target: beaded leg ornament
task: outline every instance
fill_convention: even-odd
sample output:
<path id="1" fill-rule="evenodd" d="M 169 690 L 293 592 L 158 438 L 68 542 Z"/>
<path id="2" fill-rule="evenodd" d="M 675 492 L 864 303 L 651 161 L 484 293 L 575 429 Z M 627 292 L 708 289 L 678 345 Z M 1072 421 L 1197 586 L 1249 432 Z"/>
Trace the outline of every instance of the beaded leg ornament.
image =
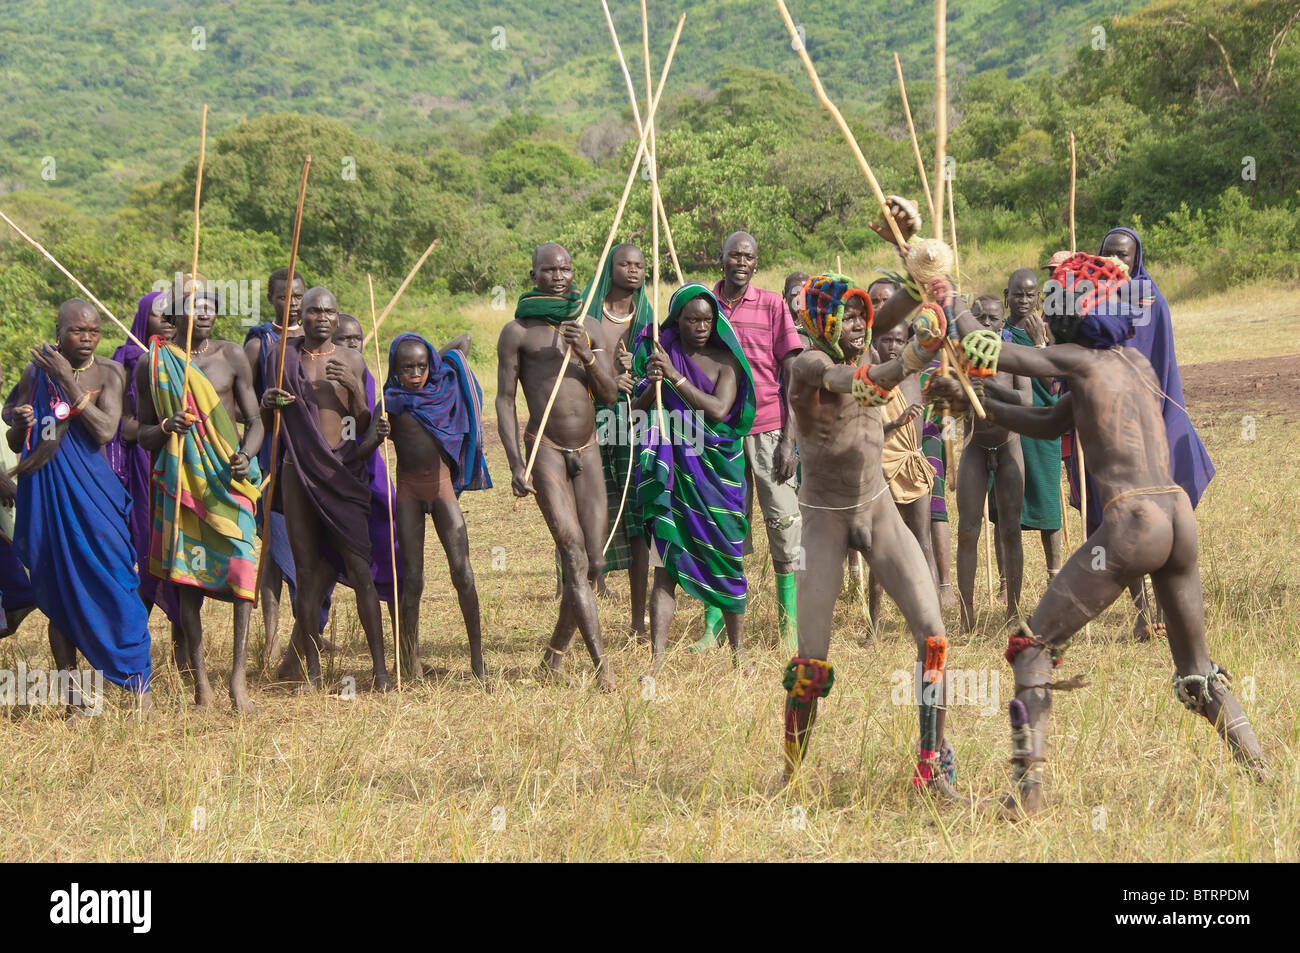
<path id="1" fill-rule="evenodd" d="M 826 660 L 793 657 L 787 665 L 783 679 L 786 696 L 784 728 L 784 744 L 785 770 L 787 777 L 791 777 L 799 766 L 806 751 L 806 736 L 810 717 L 817 700 L 828 695 L 834 683 L 834 669 Z"/>

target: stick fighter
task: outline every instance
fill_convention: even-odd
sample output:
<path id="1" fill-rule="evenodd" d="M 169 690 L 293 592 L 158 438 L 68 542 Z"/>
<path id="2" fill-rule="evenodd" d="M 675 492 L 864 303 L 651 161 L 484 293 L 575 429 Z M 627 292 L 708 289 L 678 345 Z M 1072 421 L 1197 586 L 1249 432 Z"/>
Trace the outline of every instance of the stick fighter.
<path id="1" fill-rule="evenodd" d="M 1052 681 L 1069 637 L 1113 603 L 1130 583 L 1148 572 L 1167 614 L 1168 640 L 1175 667 L 1173 690 L 1181 703 L 1213 724 L 1239 761 L 1261 775 L 1266 769 L 1258 740 L 1229 685 L 1231 676 L 1210 658 L 1206 644 L 1203 596 L 1197 561 L 1197 529 L 1187 492 L 1174 482 L 1161 406 L 1163 395 L 1149 361 L 1124 343 L 1133 335 L 1133 317 L 1141 308 L 1126 300 L 1127 270 L 1121 262 L 1080 253 L 1057 266 L 1047 290 L 1043 309 L 1056 344 L 1041 349 L 1004 343 L 981 329 L 968 311 L 957 316 L 964 357 L 973 365 L 1031 377 L 1062 377 L 1069 392 L 1052 407 L 1016 406 L 986 394 L 986 411 L 997 423 L 1038 439 L 1057 437 L 1074 426 L 1086 451 L 1090 476 L 1102 502 L 1099 526 L 1065 564 L 1027 621 L 1014 624 L 1005 657 L 1014 667 L 1016 696 L 1010 704 L 1015 787 L 999 805 L 1012 820 L 1037 811 L 1042 804 L 1048 725 L 1054 688 L 1079 688 L 1082 680 Z M 951 293 L 945 280 L 931 282 L 931 294 L 942 300 Z M 961 400 L 951 382 L 936 381 L 951 401 Z"/>

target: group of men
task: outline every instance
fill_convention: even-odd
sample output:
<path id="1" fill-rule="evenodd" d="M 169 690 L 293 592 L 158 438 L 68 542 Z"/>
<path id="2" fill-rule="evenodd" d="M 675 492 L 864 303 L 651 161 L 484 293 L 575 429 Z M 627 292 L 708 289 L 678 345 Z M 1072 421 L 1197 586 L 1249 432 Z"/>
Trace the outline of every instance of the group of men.
<path id="1" fill-rule="evenodd" d="M 389 415 L 376 411 L 376 383 L 361 353 L 362 329 L 328 291 L 280 268 L 266 283 L 276 320 L 249 329 L 243 345 L 212 336 L 224 304 L 201 275 L 181 275 L 170 288 L 141 298 L 129 340 L 110 360 L 94 355 L 101 336 L 100 316 L 88 302 L 72 298 L 59 309 L 55 345 L 39 345 L 4 404 L 8 447 L 20 456 L 13 481 L 0 479 L 0 500 L 18 509 L 11 539 L 0 542 L 3 593 L 20 592 L 48 617 L 50 645 L 59 669 L 73 669 L 77 652 L 148 707 L 151 672 L 148 615 L 157 604 L 172 622 L 173 658 L 201 705 L 213 701 L 204 658 L 201 606 L 208 596 L 232 604 L 234 648 L 229 696 L 237 711 L 251 710 L 246 680 L 248 630 L 255 592 L 261 582 L 270 657 L 275 652 L 279 591 L 286 580 L 293 597 L 295 635 L 279 669 L 320 687 L 321 632 L 337 581 L 352 586 L 369 647 L 376 690 L 390 687 L 379 602 L 400 599 L 398 663 L 404 677 L 422 678 L 418 641 L 426 515 L 432 515 L 460 597 L 475 675 L 483 675 L 478 604 L 459 492 L 490 487 L 482 443 L 481 391 L 466 362 L 467 335 L 439 351 L 418 335 L 400 334 L 392 343 L 383 394 Z M 397 449 L 396 479 L 391 491 L 379 448 L 388 439 Z M 394 537 L 402 558 L 394 579 Z M 70 715 L 83 708 L 69 698 Z"/>
<path id="2" fill-rule="evenodd" d="M 703 649 L 727 637 L 736 666 L 743 666 L 750 518 L 755 497 L 767 532 L 778 597 L 778 641 L 792 656 L 786 670 L 784 780 L 798 775 L 820 700 L 832 689 L 831 623 L 847 560 L 856 552 L 901 610 L 916 645 L 918 744 L 912 784 L 944 800 L 958 800 L 954 751 L 945 736 L 949 643 L 942 615 L 948 560 L 943 476 L 954 418 L 973 411 L 958 469 L 958 584 L 963 632 L 971 628 L 976 545 L 991 490 L 1005 584 L 1016 695 L 1010 706 L 1015 786 L 999 806 L 1012 817 L 1039 808 L 1051 693 L 1082 682 L 1051 680 L 1068 637 L 1148 574 L 1165 614 L 1179 700 L 1212 721 L 1242 761 L 1262 770 L 1262 753 L 1222 671 L 1207 656 L 1192 509 L 1213 470 L 1183 410 L 1166 304 L 1143 267 L 1136 234 L 1116 229 L 1095 255 L 1056 256 L 1043 295 L 1033 269 L 1015 271 L 1001 297 L 956 296 L 940 242 L 918 256 L 916 206 L 894 197 L 889 210 L 908 245 L 900 273 L 861 288 L 843 274 L 794 275 L 782 295 L 754 287 L 759 245 L 744 231 L 726 236 L 715 285 L 682 284 L 659 319 L 647 298 L 645 256 L 634 245 L 615 246 L 582 291 L 568 251 L 552 242 L 535 249 L 528 290 L 498 339 L 497 422 L 516 497 L 535 494 L 561 564 L 561 601 L 541 670 L 555 676 L 579 632 L 604 689 L 613 687 L 596 604 L 597 580 L 610 569 L 631 570 L 631 633 L 650 642 L 653 671 L 659 673 L 680 588 L 706 606 Z M 378 689 L 388 688 L 380 600 L 397 613 L 399 672 L 417 678 L 425 516 L 431 514 L 451 567 L 477 676 L 483 674 L 479 610 L 459 492 L 491 486 L 482 454 L 481 392 L 466 363 L 467 338 L 438 350 L 417 335 L 401 334 L 390 345 L 385 417 L 360 348 L 363 334 L 330 294 L 280 270 L 267 283 L 277 320 L 249 330 L 244 346 L 211 338 L 220 303 L 197 275 L 141 302 L 133 331 L 148 344 L 119 350 L 118 363 L 93 356 L 101 332 L 94 308 L 75 298 L 59 310 L 57 347 L 39 346 L 5 405 L 9 446 L 21 454 L 17 487 L 0 486 L 19 506 L 13 548 L 50 623 L 50 643 L 61 668 L 81 652 L 112 679 L 145 696 L 149 679 L 147 611 L 158 603 L 173 621 L 174 656 L 202 702 L 210 701 L 198 608 L 206 595 L 234 603 L 235 660 L 230 689 L 235 708 L 249 708 L 244 672 L 251 601 L 259 581 L 253 536 L 262 531 L 264 621 L 274 632 L 281 581 L 291 585 L 295 633 L 280 670 L 319 686 L 322 627 L 338 580 L 353 587 Z M 1089 499 L 1088 544 L 1061 565 L 1060 439 L 1068 433 L 1073 487 Z M 1022 524 L 1042 531 L 1050 576 L 1046 595 L 1027 619 L 1020 614 Z M 375 454 L 387 439 L 397 447 L 395 494 Z M 1106 569 L 1092 569 L 1088 546 L 1106 546 Z M 521 429 L 515 400 L 521 384 L 529 418 Z"/>
<path id="3" fill-rule="evenodd" d="M 1124 586 L 1139 592 L 1147 575 L 1166 611 L 1178 699 L 1213 723 L 1241 762 L 1263 773 L 1262 752 L 1222 670 L 1207 656 L 1192 510 L 1213 471 L 1182 407 L 1167 307 L 1142 263 L 1135 233 L 1123 228 L 1107 235 L 1099 255 L 1056 256 L 1043 295 L 1031 268 L 1013 273 L 1000 299 L 986 296 L 967 309 L 947 274 L 927 271 L 908 253 L 902 274 L 861 289 L 844 275 L 792 275 L 782 296 L 753 287 L 758 244 L 743 231 L 726 237 L 720 258 L 722 281 L 678 287 L 658 328 L 644 309 L 644 256 L 632 246 L 617 246 L 584 295 L 574 284 L 571 256 L 556 243 L 535 250 L 529 291 L 499 338 L 498 423 L 517 497 L 534 493 L 558 548 L 563 584 L 559 616 L 542 663 L 557 672 L 576 631 L 581 633 L 602 685 L 611 684 L 594 596 L 613 539 L 646 540 L 645 562 L 631 561 L 633 633 L 644 631 L 644 564 L 655 568 L 648 612 L 652 663 L 658 673 L 679 587 L 707 606 L 704 647 L 726 632 L 736 666 L 743 661 L 749 500 L 757 496 L 768 533 L 781 608 L 778 638 L 787 647 L 784 782 L 798 775 L 819 703 L 835 682 L 829 655 L 831 622 L 848 555 L 858 552 L 902 611 L 916 644 L 918 749 L 912 784 L 940 798 L 958 801 L 953 748 L 945 737 L 948 641 L 942 616 L 946 547 L 932 546 L 932 524 L 946 521 L 941 450 L 954 416 L 972 413 L 958 471 L 958 578 L 963 632 L 973 625 L 973 579 L 979 528 L 992 493 L 1010 630 L 1006 659 L 1014 666 L 1016 694 L 1010 705 L 1015 786 L 997 807 L 1013 819 L 1040 808 L 1051 692 L 1083 686 L 1083 678 L 1051 681 L 1069 637 L 1109 605 Z M 1075 488 L 1089 497 L 1088 544 L 1061 566 L 1061 437 L 1069 432 L 1068 459 L 1093 459 L 1084 488 Z M 1049 588 L 1033 614 L 1021 616 L 1022 527 L 1043 532 Z M 905 239 L 920 229 L 914 205 L 894 197 L 890 210 Z M 1107 569 L 1094 573 L 1089 548 L 1098 540 L 1109 549 Z M 521 382 L 529 417 L 520 443 L 515 396 Z M 608 428 L 602 421 L 639 419 L 642 426 Z"/>

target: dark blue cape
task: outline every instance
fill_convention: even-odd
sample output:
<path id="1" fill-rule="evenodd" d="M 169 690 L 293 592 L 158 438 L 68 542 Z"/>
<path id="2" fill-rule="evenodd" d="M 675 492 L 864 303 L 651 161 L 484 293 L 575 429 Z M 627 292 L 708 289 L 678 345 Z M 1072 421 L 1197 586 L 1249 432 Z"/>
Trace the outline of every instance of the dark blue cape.
<path id="1" fill-rule="evenodd" d="M 1163 393 L 1162 409 L 1170 450 L 1172 475 L 1175 483 L 1184 488 L 1195 508 L 1216 471 L 1185 409 L 1185 401 L 1175 351 L 1171 314 L 1167 301 L 1145 268 L 1141 241 L 1136 232 L 1128 228 L 1117 228 L 1108 233 L 1122 232 L 1130 236 L 1137 246 L 1136 266 L 1131 277 L 1132 288 L 1126 289 L 1132 306 L 1143 305 L 1133 316 L 1133 337 L 1124 344 L 1141 352 L 1152 365 Z M 1095 487 L 1089 480 L 1089 535 L 1100 526 L 1101 508 Z M 1077 502 L 1078 480 L 1075 458 L 1072 453 L 1066 462 L 1072 494 Z"/>
<path id="2" fill-rule="evenodd" d="M 106 679 L 135 691 L 147 690 L 151 672 L 147 612 L 137 592 L 136 551 L 127 526 L 132 498 L 75 420 L 67 428 L 54 455 L 43 466 L 19 479 L 14 549 L 29 571 L 37 606 Z M 51 418 L 57 388 L 43 371 L 34 369 L 31 401 L 37 421 L 23 459 L 35 451 L 42 441 L 42 422 Z"/>
<path id="3" fill-rule="evenodd" d="M 443 356 L 423 337 L 409 332 L 396 336 L 390 346 L 388 364 L 389 370 L 384 391 L 387 409 L 390 414 L 409 413 L 433 436 L 450 460 L 454 488 L 457 495 L 466 490 L 489 489 L 492 485 L 483 451 L 482 424 L 482 390 L 460 351 L 453 349 Z M 393 364 L 398 344 L 407 338 L 418 341 L 428 350 L 429 368 L 428 380 L 420 390 L 412 391 L 400 386 Z"/>

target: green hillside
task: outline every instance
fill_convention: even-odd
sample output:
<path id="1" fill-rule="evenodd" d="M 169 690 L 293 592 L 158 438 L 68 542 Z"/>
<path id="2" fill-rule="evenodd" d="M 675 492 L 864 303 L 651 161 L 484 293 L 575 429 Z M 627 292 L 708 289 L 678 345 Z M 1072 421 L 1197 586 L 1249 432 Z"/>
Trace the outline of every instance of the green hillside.
<path id="1" fill-rule="evenodd" d="M 426 4 L 365 0 L 354 2 L 140 2 L 136 0 L 29 0 L 7 6 L 0 28 L 0 192 L 44 190 L 86 211 L 104 211 L 120 206 L 132 186 L 174 173 L 195 150 L 195 118 L 202 102 L 211 105 L 210 131 L 217 135 L 256 115 L 286 111 L 335 118 L 385 144 L 456 138 L 458 124 L 480 126 L 518 109 L 556 118 L 571 132 L 625 112 L 624 89 L 598 0 L 546 2 L 447 0 Z M 849 107 L 882 103 L 895 91 L 891 52 L 898 51 L 911 78 L 922 82 L 933 72 L 933 6 L 930 0 L 796 0 L 789 4 L 829 89 Z M 1140 0 L 967 0 L 950 4 L 949 69 L 953 79 L 1000 67 L 1013 77 L 1037 68 L 1061 69 L 1097 24 L 1140 7 Z M 718 69 L 729 64 L 795 74 L 799 68 L 775 5 L 764 0 L 650 1 L 655 61 L 661 63 L 678 13 L 689 16 L 670 82 L 672 91 L 716 89 Z M 641 77 L 639 5 L 628 0 L 610 2 L 635 77 Z"/>

